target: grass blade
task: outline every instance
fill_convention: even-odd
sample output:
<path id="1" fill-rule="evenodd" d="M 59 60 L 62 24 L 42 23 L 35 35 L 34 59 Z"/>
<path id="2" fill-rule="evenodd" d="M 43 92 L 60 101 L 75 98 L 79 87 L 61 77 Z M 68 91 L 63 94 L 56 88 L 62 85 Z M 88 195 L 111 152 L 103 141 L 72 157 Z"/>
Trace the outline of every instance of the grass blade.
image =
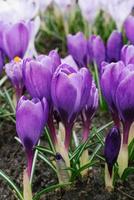
<path id="1" fill-rule="evenodd" d="M 6 181 L 9 186 L 16 195 L 14 195 L 20 199 L 20 200 L 24 200 L 22 194 L 18 188 L 10 178 L 1 170 L 0 171 L 0 177 L 5 181 Z"/>

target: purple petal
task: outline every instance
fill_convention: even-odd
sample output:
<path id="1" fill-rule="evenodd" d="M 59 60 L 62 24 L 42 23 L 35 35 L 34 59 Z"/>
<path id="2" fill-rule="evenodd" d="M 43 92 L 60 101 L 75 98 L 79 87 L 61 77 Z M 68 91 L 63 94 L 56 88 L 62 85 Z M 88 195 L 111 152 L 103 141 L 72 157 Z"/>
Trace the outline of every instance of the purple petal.
<path id="1" fill-rule="evenodd" d="M 21 23 L 16 23 L 16 24 L 8 28 L 9 29 L 5 31 L 3 38 L 3 43 L 5 52 L 10 59 L 12 59 L 16 56 L 18 56 L 22 58 L 24 55 L 27 49 L 29 40 L 29 33 L 27 27 L 24 23 L 20 22 Z"/>
<path id="2" fill-rule="evenodd" d="M 115 62 L 120 60 L 121 49 L 123 45 L 123 41 L 122 34 L 119 32 L 115 30 L 114 30 L 109 37 L 107 43 L 107 56 L 108 62 Z"/>

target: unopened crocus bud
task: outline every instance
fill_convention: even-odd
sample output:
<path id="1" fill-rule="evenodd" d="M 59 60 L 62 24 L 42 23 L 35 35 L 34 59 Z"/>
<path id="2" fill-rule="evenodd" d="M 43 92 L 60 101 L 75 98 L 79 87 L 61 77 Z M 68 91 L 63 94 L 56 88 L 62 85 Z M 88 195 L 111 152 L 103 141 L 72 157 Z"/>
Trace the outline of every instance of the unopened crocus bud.
<path id="1" fill-rule="evenodd" d="M 52 81 L 51 88 L 51 92 L 52 98 L 54 105 L 58 111 L 65 126 L 66 131 L 65 146 L 68 150 L 70 139 L 71 133 L 70 129 L 72 128 L 73 123 L 76 116 L 84 107 L 87 101 L 89 94 L 91 86 L 92 80 L 91 74 L 89 72 L 87 68 L 82 68 L 78 71 L 76 71 L 70 66 L 65 64 L 61 64 L 57 69 L 54 74 Z"/>
<path id="2" fill-rule="evenodd" d="M 0 33 L 1 37 L 0 41 L 1 41 L 0 47 L 8 57 L 11 61 L 14 57 L 18 56 L 22 59 L 27 49 L 29 40 L 29 31 L 27 25 L 23 22 L 19 22 L 15 24 L 11 25 L 12 24 L 3 24 L 1 21 L 0 26 Z"/>
<path id="3" fill-rule="evenodd" d="M 27 98 L 23 96 L 19 101 L 17 106 L 16 113 L 16 129 L 19 137 L 24 147 L 26 152 L 28 165 L 27 168 L 29 177 L 30 177 L 32 165 L 33 157 L 34 151 L 33 153 L 33 148 L 37 143 L 41 135 L 43 129 L 47 121 L 48 115 L 48 105 L 46 100 L 44 97 L 41 102 L 39 99 L 35 98 L 34 98 L 31 100 L 25 99 Z"/>
<path id="4" fill-rule="evenodd" d="M 88 41 L 88 51 L 89 57 L 90 57 L 92 62 L 96 62 L 96 63 L 98 67 L 99 71 L 101 71 L 101 65 L 102 61 L 105 61 L 106 54 L 105 49 L 104 43 L 100 36 L 93 35 L 91 36 L 90 37 Z"/>
<path id="5" fill-rule="evenodd" d="M 134 64 L 134 46 L 132 45 L 124 45 L 121 51 L 121 59 L 125 64 L 126 65 L 130 64 Z"/>
<path id="6" fill-rule="evenodd" d="M 106 160 L 105 175 L 105 184 L 107 188 L 110 187 L 112 188 L 113 186 L 113 167 L 115 163 L 117 160 L 118 155 L 119 153 L 121 142 L 121 136 L 118 128 L 114 127 L 109 131 L 109 132 L 106 138 L 105 143 L 104 152 L 104 156 Z M 108 172 L 107 170 L 108 168 Z"/>
<path id="7" fill-rule="evenodd" d="M 11 81 L 15 89 L 17 98 L 18 100 L 21 97 L 23 90 L 24 85 L 22 75 L 22 62 L 23 62 L 19 57 L 15 57 L 14 60 L 12 60 L 9 64 L 8 62 L 5 66 L 5 70 L 8 77 Z"/>
<path id="8" fill-rule="evenodd" d="M 120 60 L 121 50 L 121 49 L 123 45 L 123 40 L 122 33 L 118 32 L 119 31 L 114 30 L 109 37 L 107 43 L 107 61 L 110 62 L 116 62 Z"/>
<path id="9" fill-rule="evenodd" d="M 73 57 L 79 68 L 83 67 L 87 67 L 88 61 L 87 46 L 87 41 L 82 32 L 78 32 L 76 35 L 71 35 L 70 33 L 67 37 L 67 44 L 69 55 L 70 53 Z"/>
<path id="10" fill-rule="evenodd" d="M 37 58 L 36 60 L 32 59 L 25 59 L 23 63 L 23 77 L 25 86 L 29 93 L 32 97 L 37 97 L 41 100 L 44 96 L 46 98 L 49 103 L 51 103 L 51 94 L 50 92 L 51 82 L 53 71 L 53 67 L 54 69 L 53 63 L 50 57 L 48 56 L 42 55 L 38 57 Z"/>
<path id="11" fill-rule="evenodd" d="M 128 17 L 125 22 L 124 24 L 124 28 L 126 33 L 126 35 L 129 41 L 133 44 L 134 44 L 134 36 L 133 32 L 134 28 L 134 16 L 130 16 L 132 15 L 128 16 Z"/>
<path id="12" fill-rule="evenodd" d="M 103 72 L 101 76 L 101 84 L 102 92 L 108 105 L 110 110 L 112 114 L 113 119 L 116 126 L 118 127 L 120 126 L 120 122 L 117 109 L 116 102 L 116 96 L 115 96 L 118 83 L 121 72 L 125 67 L 124 63 L 121 61 L 120 61 L 116 63 L 106 64 L 105 65 Z"/>

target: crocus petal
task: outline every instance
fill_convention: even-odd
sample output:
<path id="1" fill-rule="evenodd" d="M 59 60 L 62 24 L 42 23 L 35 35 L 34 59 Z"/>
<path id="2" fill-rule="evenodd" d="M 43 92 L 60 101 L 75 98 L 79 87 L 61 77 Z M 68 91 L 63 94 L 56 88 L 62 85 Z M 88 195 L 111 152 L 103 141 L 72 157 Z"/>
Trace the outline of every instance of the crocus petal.
<path id="1" fill-rule="evenodd" d="M 111 110 L 114 111 L 116 106 L 115 105 L 115 94 L 117 87 L 119 79 L 120 74 L 122 70 L 123 70 L 125 66 L 123 62 L 121 61 L 120 61 L 116 63 L 113 63 L 106 65 L 103 74 L 102 72 L 101 81 L 102 92 Z M 112 82 L 112 86 L 111 84 Z"/>
<path id="2" fill-rule="evenodd" d="M 126 34 L 127 37 L 132 44 L 134 44 L 134 37 L 133 33 L 134 27 L 134 16 L 129 16 L 126 20 L 124 24 L 124 26 Z"/>
<path id="3" fill-rule="evenodd" d="M 51 91 L 53 102 L 58 109 L 61 113 L 60 114 L 62 113 L 62 117 L 66 118 L 64 119 L 66 120 L 62 119 L 64 120 L 62 121 L 66 121 L 68 117 L 69 120 L 72 116 L 72 112 L 74 108 L 75 104 L 76 96 L 77 96 L 77 92 L 76 90 L 71 83 L 71 82 L 68 76 L 64 74 L 60 74 L 60 76 L 54 76 L 52 80 L 52 84 Z"/>
<path id="4" fill-rule="evenodd" d="M 134 46 L 132 45 L 124 45 L 121 51 L 121 59 L 126 65 L 130 64 L 134 64 Z"/>
<path id="5" fill-rule="evenodd" d="M 41 134 L 43 128 L 46 122 L 48 113 L 48 109 L 46 100 L 43 100 L 43 106 L 42 103 L 38 100 L 40 99 L 33 99 L 32 101 L 28 100 L 24 97 L 22 97 L 19 102 L 17 107 L 16 114 L 16 127 L 18 135 L 22 143 L 27 150 L 29 149 L 29 150 L 33 148 L 33 147 L 38 141 Z M 45 111 L 43 110 L 46 109 Z"/>
<path id="6" fill-rule="evenodd" d="M 108 62 L 115 62 L 120 60 L 121 49 L 123 45 L 123 41 L 122 34 L 119 32 L 115 30 L 111 33 L 111 34 L 109 38 L 108 37 L 107 46 L 107 56 Z"/>
<path id="7" fill-rule="evenodd" d="M 42 63 L 38 61 L 34 60 L 32 60 L 28 61 L 27 58 L 25 62 L 24 60 L 23 68 L 23 72 L 24 82 L 26 87 L 28 91 L 32 97 L 37 97 L 41 99 L 44 97 L 46 97 L 49 102 L 51 101 L 50 91 L 49 87 L 50 89 L 52 74 L 52 68 L 53 66 L 51 61 L 49 57 L 47 56 L 46 55 L 44 59 L 42 59 Z"/>
<path id="8" fill-rule="evenodd" d="M 82 32 L 79 32 L 75 35 L 71 35 L 70 33 L 67 37 L 67 43 L 69 55 L 70 53 L 73 57 L 75 61 L 79 67 L 79 68 L 84 67 L 86 67 L 88 63 L 87 62 L 88 60 L 87 55 L 88 57 L 87 52 L 87 42 L 85 38 L 83 33 Z"/>
<path id="9" fill-rule="evenodd" d="M 12 59 L 16 56 L 18 56 L 22 58 L 23 57 L 28 46 L 29 38 L 29 33 L 27 28 L 24 23 L 17 23 L 7 30 L 5 34 L 4 33 L 3 41 L 5 52 L 10 59 Z"/>
<path id="10" fill-rule="evenodd" d="M 129 75 L 121 81 L 119 85 L 118 86 L 116 94 L 116 98 L 117 106 L 119 113 L 121 117 L 122 120 L 123 118 L 123 121 L 127 121 L 132 122 L 134 121 L 134 93 L 131 91 L 133 91 L 133 87 L 134 83 L 133 84 L 134 76 L 134 71 L 130 73 L 129 74 Z"/>

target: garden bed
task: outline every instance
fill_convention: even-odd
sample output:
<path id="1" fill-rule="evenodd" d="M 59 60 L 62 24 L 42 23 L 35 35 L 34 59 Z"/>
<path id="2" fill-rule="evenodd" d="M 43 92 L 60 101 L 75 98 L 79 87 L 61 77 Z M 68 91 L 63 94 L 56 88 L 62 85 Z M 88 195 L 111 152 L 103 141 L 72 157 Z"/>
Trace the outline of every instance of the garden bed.
<path id="1" fill-rule="evenodd" d="M 114 192 L 110 192 L 106 191 L 104 183 L 104 163 L 100 162 L 97 166 L 90 170 L 88 176 L 82 179 L 77 181 L 66 189 L 61 189 L 50 192 L 45 194 L 40 200 L 80 200 L 128 200 L 134 199 L 134 175 L 131 175 L 127 181 L 123 182 L 121 180 L 117 182 L 115 188 Z M 16 136 L 14 124 L 9 124 L 9 122 L 3 122 L 1 127 L 0 134 L 1 139 L 0 142 L 1 149 L 0 154 L 0 168 L 18 184 L 22 183 L 22 172 L 25 167 L 25 160 L 24 151 L 20 148 L 20 144 L 16 141 L 14 137 Z M 33 181 L 33 193 L 38 191 L 42 188 L 46 188 L 57 183 L 57 178 L 53 172 L 51 168 L 49 168 L 42 160 L 37 160 L 35 171 L 35 175 Z M 0 200 L 16 200 L 12 192 L 2 180 L 0 180 Z M 99 127 L 107 122 L 112 118 L 106 113 L 98 114 L 98 112 L 94 118 L 94 122 L 93 124 Z M 104 133 L 107 131 L 105 129 Z M 46 145 L 44 141 L 44 145 Z"/>

